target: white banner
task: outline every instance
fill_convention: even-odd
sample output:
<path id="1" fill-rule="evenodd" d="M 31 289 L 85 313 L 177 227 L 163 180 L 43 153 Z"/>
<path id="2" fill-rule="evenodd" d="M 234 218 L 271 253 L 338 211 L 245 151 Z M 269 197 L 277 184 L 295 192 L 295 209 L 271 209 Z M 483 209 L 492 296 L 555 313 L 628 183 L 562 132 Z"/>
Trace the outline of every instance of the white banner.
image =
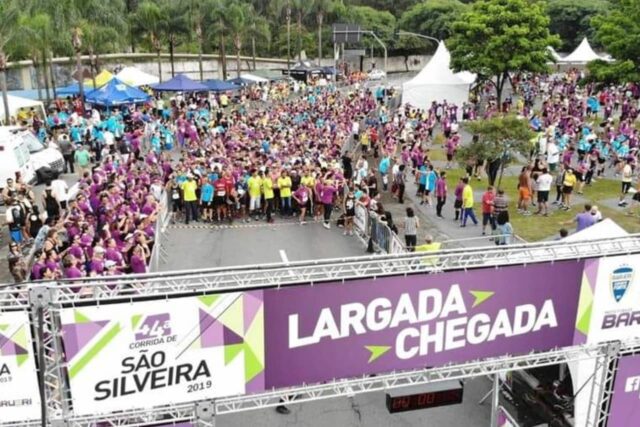
<path id="1" fill-rule="evenodd" d="M 74 411 L 77 416 L 180 403 L 264 390 L 264 344 L 262 291 L 255 291 L 126 304 L 118 304 L 64 309 L 61 314 L 62 328 Z"/>
<path id="2" fill-rule="evenodd" d="M 40 402 L 38 382 L 38 376 L 35 363 L 32 339 L 28 313 L 24 311 L 17 312 L 0 312 L 0 424 L 4 422 L 20 422 L 40 419 Z"/>
<path id="3" fill-rule="evenodd" d="M 586 260 L 577 323 L 577 333 L 581 338 L 580 343 L 592 344 L 616 340 L 626 341 L 640 336 L 640 259 L 640 255 L 632 255 Z M 590 391 L 593 385 L 593 375 L 595 368 L 595 360 L 586 360 L 569 364 L 574 390 L 584 389 L 577 397 L 574 405 L 575 425 L 586 425 L 588 409 L 590 402 Z"/>
<path id="4" fill-rule="evenodd" d="M 587 338 L 587 344 L 616 340 L 624 341 L 640 336 L 640 255 L 600 258 L 597 263 L 597 271 L 593 296 L 591 316 Z"/>

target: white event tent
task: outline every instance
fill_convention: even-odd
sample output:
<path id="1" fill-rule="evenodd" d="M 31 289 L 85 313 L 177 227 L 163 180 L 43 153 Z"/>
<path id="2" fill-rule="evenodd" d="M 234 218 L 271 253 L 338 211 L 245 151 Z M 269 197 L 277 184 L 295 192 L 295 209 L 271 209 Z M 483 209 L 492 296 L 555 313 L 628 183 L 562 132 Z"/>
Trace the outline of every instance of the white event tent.
<path id="1" fill-rule="evenodd" d="M 27 98 L 24 98 L 11 95 L 7 95 L 8 101 L 9 112 L 10 116 L 16 117 L 18 113 L 21 109 L 29 110 L 32 108 L 42 117 L 46 117 L 45 113 L 44 104 L 40 101 Z M 5 114 L 4 102 L 0 98 L 0 120 L 4 120 Z"/>
<path id="2" fill-rule="evenodd" d="M 565 57 L 558 60 L 558 62 L 565 63 L 574 63 L 581 64 L 600 59 L 606 59 L 594 52 L 589 43 L 586 37 L 584 37 L 579 46 L 570 54 Z"/>
<path id="3" fill-rule="evenodd" d="M 160 81 L 158 77 L 144 72 L 136 67 L 124 67 L 116 76 L 117 78 L 125 83 L 135 87 L 151 85 L 159 83 Z"/>
<path id="4" fill-rule="evenodd" d="M 460 106 L 468 100 L 470 84 L 475 80 L 475 75 L 465 72 L 456 74 L 450 68 L 450 54 L 445 45 L 444 42 L 440 41 L 437 50 L 427 65 L 411 80 L 403 84 L 403 104 L 409 104 L 417 108 L 426 109 L 430 108 L 433 101 L 440 102 L 446 100 Z"/>
<path id="5" fill-rule="evenodd" d="M 557 62 L 561 62 L 563 59 L 556 51 L 553 47 L 549 46 L 547 48 L 548 51 L 551 55 L 553 59 Z"/>

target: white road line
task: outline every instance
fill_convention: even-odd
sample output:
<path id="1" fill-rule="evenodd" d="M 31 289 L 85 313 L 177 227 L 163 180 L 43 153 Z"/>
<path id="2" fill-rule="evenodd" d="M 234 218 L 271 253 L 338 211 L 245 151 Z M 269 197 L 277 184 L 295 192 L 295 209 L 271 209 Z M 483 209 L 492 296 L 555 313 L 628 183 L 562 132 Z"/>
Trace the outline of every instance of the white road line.
<path id="1" fill-rule="evenodd" d="M 285 251 L 282 249 L 280 249 L 279 252 L 281 259 L 283 262 L 288 264 L 289 262 L 289 260 L 287 256 Z"/>

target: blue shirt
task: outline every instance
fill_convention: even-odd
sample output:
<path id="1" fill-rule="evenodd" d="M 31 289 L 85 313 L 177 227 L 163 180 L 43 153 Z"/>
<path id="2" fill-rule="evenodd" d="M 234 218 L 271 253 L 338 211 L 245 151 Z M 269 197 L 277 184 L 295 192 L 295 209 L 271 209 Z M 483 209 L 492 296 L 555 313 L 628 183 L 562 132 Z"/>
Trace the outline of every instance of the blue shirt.
<path id="1" fill-rule="evenodd" d="M 426 188 L 427 180 L 427 168 L 425 165 L 421 165 L 419 171 L 420 171 L 419 180 L 419 184 L 424 185 Z"/>
<path id="2" fill-rule="evenodd" d="M 388 171 L 390 164 L 390 159 L 387 157 L 386 157 L 382 159 L 379 165 L 379 172 L 384 175 L 388 173 Z"/>
<path id="3" fill-rule="evenodd" d="M 430 192 L 434 192 L 437 178 L 436 173 L 433 171 L 429 171 L 427 175 L 426 176 L 426 187 Z"/>
<path id="4" fill-rule="evenodd" d="M 207 183 L 202 186 L 201 191 L 201 201 L 204 202 L 211 202 L 213 198 L 214 189 L 212 185 L 208 183 Z"/>

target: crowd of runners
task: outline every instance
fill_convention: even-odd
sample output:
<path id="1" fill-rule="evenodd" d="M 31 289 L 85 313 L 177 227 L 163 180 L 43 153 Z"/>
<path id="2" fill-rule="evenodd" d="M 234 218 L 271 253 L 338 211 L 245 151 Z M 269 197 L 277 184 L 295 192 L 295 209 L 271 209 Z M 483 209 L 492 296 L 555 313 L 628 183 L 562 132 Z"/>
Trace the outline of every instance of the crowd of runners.
<path id="1" fill-rule="evenodd" d="M 153 244 L 157 217 L 163 205 L 171 212 L 171 221 L 188 224 L 296 220 L 302 225 L 320 221 L 328 229 L 338 220 L 347 234 L 351 234 L 357 204 L 383 216 L 396 229 L 382 203 L 405 203 L 407 187 L 414 188 L 416 205 L 433 206 L 434 216 L 458 221 L 461 227 L 482 222 L 481 232 L 502 236 L 495 243 L 508 244 L 512 233 L 506 194 L 490 186 L 477 201 L 472 188 L 473 177 L 480 177 L 492 159 L 477 159 L 458 182 L 448 182 L 447 170 L 458 167 L 457 151 L 463 140 L 460 122 L 511 110 L 529 120 L 530 126 L 538 135 L 532 143 L 530 164 L 524 166 L 518 178 L 517 215 L 550 215 L 553 205 L 569 210 L 574 194 L 580 194 L 602 176 L 618 176 L 621 181 L 620 205 L 624 207 L 637 169 L 638 133 L 634 126 L 638 113 L 638 86 L 608 88 L 578 87 L 576 72 L 559 76 L 515 79 L 514 93 L 499 107 L 490 102 L 482 112 L 474 102 L 458 106 L 442 101 L 423 111 L 407 106 L 397 108 L 394 89 L 376 88 L 277 84 L 252 87 L 235 100 L 226 95 L 182 94 L 169 100 L 157 98 L 149 105 L 83 113 L 79 102 L 59 100 L 44 123 L 34 116 L 23 123 L 50 146 L 57 146 L 66 158 L 69 172 L 78 173 L 79 183 L 69 190 L 61 179 L 48 183 L 41 200 L 34 200 L 33 191 L 18 178 L 6 184 L 3 195 L 12 239 L 10 269 L 16 281 L 141 273 L 146 271 Z M 412 209 L 400 226 L 408 250 L 415 249 L 418 224 Z M 20 246 L 33 241 L 36 249 L 32 266 L 26 265 Z M 431 160 L 434 149 L 443 149 L 447 162 Z M 476 203 L 481 211 L 476 219 Z"/>

